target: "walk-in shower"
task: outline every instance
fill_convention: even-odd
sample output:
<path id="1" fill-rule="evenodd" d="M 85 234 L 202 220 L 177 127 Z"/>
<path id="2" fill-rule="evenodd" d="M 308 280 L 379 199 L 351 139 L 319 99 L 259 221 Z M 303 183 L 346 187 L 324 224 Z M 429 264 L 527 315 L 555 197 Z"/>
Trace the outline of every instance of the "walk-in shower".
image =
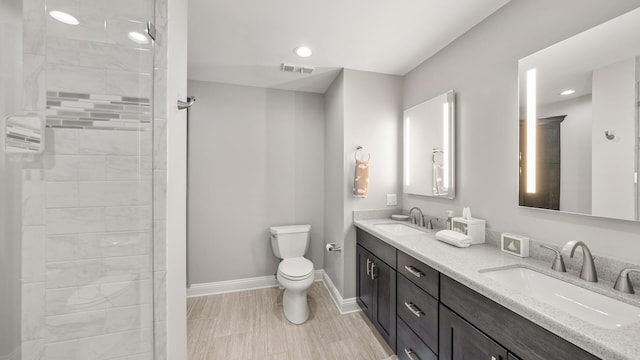
<path id="1" fill-rule="evenodd" d="M 154 189 L 154 170 L 163 168 L 163 155 L 154 144 L 154 129 L 163 129 L 154 116 L 154 70 L 165 65 L 160 57 L 154 67 L 156 44 L 148 32 L 156 20 L 156 2 L 152 0 L 1 0 L 0 6 L 0 288 L 0 360 L 35 359 L 154 359 L 154 335 L 160 297 L 154 295 L 154 280 L 163 277 L 154 268 L 154 235 L 163 231 L 154 196 L 163 190 Z M 161 177 L 166 171 L 156 171 Z"/>

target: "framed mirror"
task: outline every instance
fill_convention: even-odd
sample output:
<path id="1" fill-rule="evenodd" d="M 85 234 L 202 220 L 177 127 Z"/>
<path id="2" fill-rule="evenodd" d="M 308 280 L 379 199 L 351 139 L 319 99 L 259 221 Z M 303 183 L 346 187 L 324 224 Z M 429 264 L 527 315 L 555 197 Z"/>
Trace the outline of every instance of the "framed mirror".
<path id="1" fill-rule="evenodd" d="M 452 90 L 404 111 L 403 117 L 404 121 L 403 128 L 404 132 L 403 139 L 404 148 L 403 153 L 404 160 L 403 165 L 403 189 L 404 193 L 453 199 L 455 194 L 455 94 Z"/>
<path id="2" fill-rule="evenodd" d="M 560 42 L 520 60 L 518 65 L 519 71 L 519 206 L 530 207 L 609 218 L 638 221 L 640 204 L 637 175 L 639 163 L 638 132 L 640 53 L 640 7 L 568 39 Z"/>

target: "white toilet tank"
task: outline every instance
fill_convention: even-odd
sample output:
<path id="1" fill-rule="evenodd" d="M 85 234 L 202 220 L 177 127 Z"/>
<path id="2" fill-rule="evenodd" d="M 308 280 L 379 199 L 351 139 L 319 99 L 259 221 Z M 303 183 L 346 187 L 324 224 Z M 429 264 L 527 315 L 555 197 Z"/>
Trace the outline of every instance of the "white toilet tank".
<path id="1" fill-rule="evenodd" d="M 308 248 L 310 236 L 310 231 L 311 225 L 298 225 L 278 226 L 270 228 L 270 233 L 272 248 L 275 256 L 281 259 L 296 257 L 303 257 Z"/>

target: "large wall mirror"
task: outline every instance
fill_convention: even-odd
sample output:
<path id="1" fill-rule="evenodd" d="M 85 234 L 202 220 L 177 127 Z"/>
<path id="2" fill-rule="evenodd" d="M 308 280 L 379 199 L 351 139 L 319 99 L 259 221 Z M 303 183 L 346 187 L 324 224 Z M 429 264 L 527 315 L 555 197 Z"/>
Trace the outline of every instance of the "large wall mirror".
<path id="1" fill-rule="evenodd" d="M 524 58 L 519 61 L 519 136 L 520 140 L 519 205 L 610 218 L 639 221 L 639 195 L 637 177 L 639 163 L 638 132 L 638 114 L 640 103 L 638 88 L 640 68 L 640 8 L 639 8 Z"/>
<path id="2" fill-rule="evenodd" d="M 451 90 L 434 98 L 417 105 L 404 111 L 404 129 L 403 144 L 404 165 L 403 188 L 405 193 L 453 199 L 455 195 L 455 113 L 455 92 Z"/>

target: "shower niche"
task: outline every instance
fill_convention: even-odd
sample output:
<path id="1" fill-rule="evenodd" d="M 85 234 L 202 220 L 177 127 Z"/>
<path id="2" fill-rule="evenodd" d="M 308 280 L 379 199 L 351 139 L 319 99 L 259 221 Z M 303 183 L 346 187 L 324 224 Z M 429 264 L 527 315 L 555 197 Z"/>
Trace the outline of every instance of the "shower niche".
<path id="1" fill-rule="evenodd" d="M 451 90 L 438 96 L 405 110 L 403 114 L 403 191 L 408 194 L 430 196 L 451 199 L 455 198 L 455 92 Z"/>

